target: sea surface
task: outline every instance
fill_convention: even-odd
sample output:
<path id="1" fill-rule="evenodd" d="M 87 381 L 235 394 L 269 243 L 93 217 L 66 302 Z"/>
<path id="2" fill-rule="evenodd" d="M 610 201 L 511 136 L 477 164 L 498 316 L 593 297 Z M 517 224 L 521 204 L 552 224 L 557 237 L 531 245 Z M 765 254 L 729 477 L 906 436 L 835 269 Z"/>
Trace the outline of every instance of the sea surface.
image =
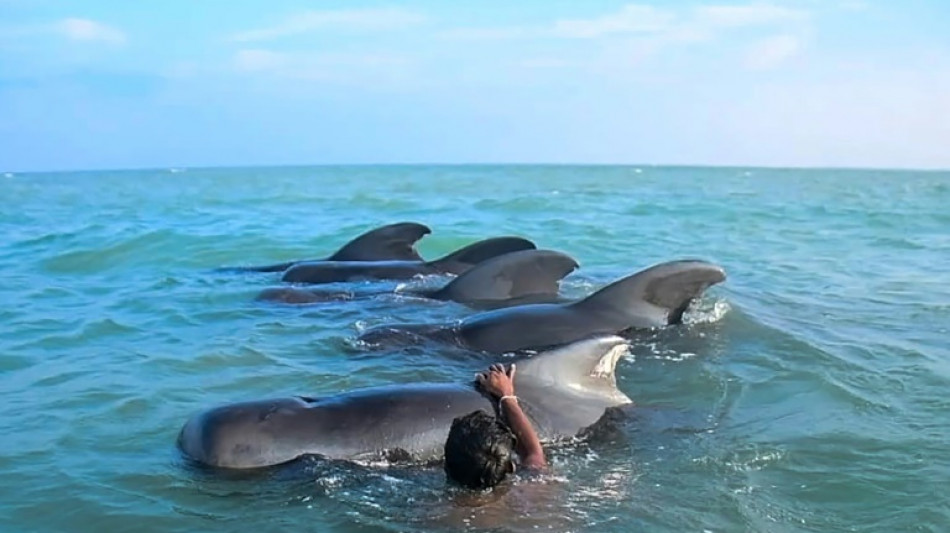
<path id="1" fill-rule="evenodd" d="M 152 170 L 0 175 L 0 531 L 71 532 L 319 531 L 328 532 L 490 530 L 628 532 L 950 531 L 950 172 L 605 166 L 361 166 Z M 466 381 L 485 365 L 477 358 L 449 358 L 436 349 L 366 351 L 353 340 L 363 328 L 390 321 L 446 321 L 473 312 L 457 304 L 426 302 L 400 295 L 300 307 L 254 301 L 261 289 L 279 285 L 279 274 L 232 273 L 218 268 L 324 256 L 366 229 L 398 221 L 422 221 L 434 230 L 418 244 L 422 256 L 432 259 L 483 237 L 517 234 L 575 257 L 582 267 L 563 282 L 563 291 L 576 297 L 658 262 L 695 257 L 721 264 L 729 278 L 708 291 L 687 315 L 688 323 L 641 335 L 618 365 L 618 384 L 644 411 L 604 439 L 563 443 L 549 448 L 553 471 L 539 482 L 520 479 L 491 494 L 473 495 L 448 484 L 440 468 L 306 461 L 296 467 L 249 475 L 222 475 L 193 468 L 174 446 L 178 430 L 194 412 L 222 403 L 284 395 L 326 395 L 366 386 L 417 381 Z M 445 280 L 428 278 L 408 283 L 438 285 Z"/>

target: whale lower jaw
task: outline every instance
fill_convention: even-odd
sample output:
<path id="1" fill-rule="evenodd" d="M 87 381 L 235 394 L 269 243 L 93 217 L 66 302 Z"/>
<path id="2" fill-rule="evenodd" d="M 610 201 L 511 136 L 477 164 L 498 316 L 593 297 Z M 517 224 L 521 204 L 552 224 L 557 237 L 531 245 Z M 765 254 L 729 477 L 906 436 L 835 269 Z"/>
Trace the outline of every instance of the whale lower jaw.
<path id="1" fill-rule="evenodd" d="M 623 355 L 629 352 L 629 344 L 618 344 L 607 351 L 593 368 L 590 375 L 593 377 L 611 380 L 615 383 L 615 371 L 617 363 Z"/>
<path id="2" fill-rule="evenodd" d="M 605 392 L 608 398 L 620 405 L 634 403 L 631 399 L 617 388 L 616 383 L 616 376 L 615 372 L 617 363 L 624 355 L 629 353 L 629 344 L 624 343 L 612 347 L 600 360 L 594 367 L 591 372 L 590 376 L 598 380 L 603 380 L 607 382 L 608 391 L 598 391 L 602 394 Z"/>

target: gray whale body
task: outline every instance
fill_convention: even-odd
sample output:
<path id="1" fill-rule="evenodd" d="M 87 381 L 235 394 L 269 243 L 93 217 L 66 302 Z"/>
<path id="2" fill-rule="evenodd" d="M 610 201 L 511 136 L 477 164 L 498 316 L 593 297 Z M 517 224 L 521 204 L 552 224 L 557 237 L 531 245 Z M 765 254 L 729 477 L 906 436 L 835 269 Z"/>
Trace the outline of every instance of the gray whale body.
<path id="1" fill-rule="evenodd" d="M 250 469 L 285 464 L 306 456 L 348 460 L 380 459 L 395 455 L 406 460 L 425 462 L 440 460 L 452 420 L 478 409 L 492 412 L 493 403 L 471 384 L 435 383 L 366 388 L 321 398 L 289 397 L 246 401 L 211 408 L 195 414 L 185 422 L 179 433 L 177 445 L 186 457 L 202 465 L 230 469 Z M 602 336 L 579 341 L 519 362 L 515 380 L 520 402 L 542 440 L 549 441 L 574 436 L 599 420 L 607 408 L 632 404 L 631 400 L 616 387 L 615 370 L 618 361 L 628 348 L 625 340 L 615 336 Z"/>
<path id="2" fill-rule="evenodd" d="M 282 274 L 281 281 L 294 283 L 317 284 L 370 280 L 402 280 L 421 275 L 444 274 L 462 274 L 478 264 L 495 257 L 522 250 L 536 249 L 536 245 L 528 239 L 511 236 L 504 236 L 486 239 L 473 243 L 433 261 L 411 260 L 376 261 L 320 261 L 295 263 Z"/>
<path id="3" fill-rule="evenodd" d="M 368 345 L 388 345 L 414 339 L 453 340 L 465 348 L 497 354 L 549 348 L 595 335 L 615 335 L 637 329 L 648 329 L 680 323 L 687 306 L 710 286 L 725 280 L 726 275 L 721 267 L 701 260 L 681 260 L 661 263 L 610 284 L 582 299 L 571 303 L 545 303 L 521 305 L 477 313 L 452 323 L 436 324 L 404 324 L 382 325 L 367 329 L 358 338 Z"/>
<path id="4" fill-rule="evenodd" d="M 438 289 L 417 289 L 401 290 L 399 294 L 432 300 L 457 302 L 478 309 L 492 309 L 528 303 L 555 302 L 563 300 L 559 295 L 559 281 L 576 269 L 579 265 L 575 259 L 561 252 L 539 249 L 528 249 L 508 253 L 489 259 L 474 266 Z M 367 298 L 384 294 L 393 294 L 393 290 L 343 290 L 311 289 L 296 287 L 267 288 L 257 296 L 257 300 L 293 304 L 306 304 Z"/>

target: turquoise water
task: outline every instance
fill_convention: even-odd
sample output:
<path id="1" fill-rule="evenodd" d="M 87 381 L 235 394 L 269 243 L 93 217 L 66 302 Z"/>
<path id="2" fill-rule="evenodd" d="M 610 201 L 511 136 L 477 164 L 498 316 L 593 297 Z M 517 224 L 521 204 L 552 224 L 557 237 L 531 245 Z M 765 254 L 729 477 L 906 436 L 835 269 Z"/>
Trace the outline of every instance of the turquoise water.
<path id="1" fill-rule="evenodd" d="M 950 525 L 950 501 L 944 488 L 950 478 L 950 209 L 950 173 L 642 167 L 493 166 L 449 167 L 403 166 L 131 171 L 0 176 L 0 374 L 2 449 L 0 456 L 0 531 L 424 531 L 490 527 L 518 531 L 946 531 Z M 654 263 L 684 257 L 706 258 L 726 268 L 728 281 L 711 289 L 688 316 L 689 324 L 641 338 L 618 367 L 618 383 L 647 413 L 608 439 L 550 449 L 555 472 L 540 489 L 522 481 L 484 507 L 465 507 L 465 496 L 447 486 L 441 469 L 309 463 L 299 469 L 254 476 L 216 476 L 188 467 L 174 446 L 178 430 L 191 413 L 219 403 L 290 394 L 324 395 L 356 387 L 417 380 L 469 380 L 479 361 L 442 359 L 433 351 L 360 352 L 351 342 L 362 328 L 388 321 L 440 321 L 470 312 L 454 304 L 408 302 L 396 297 L 298 308 L 254 302 L 259 290 L 277 284 L 278 275 L 216 272 L 217 267 L 322 256 L 369 227 L 401 220 L 421 221 L 434 229 L 418 246 L 425 257 L 435 257 L 482 237 L 515 233 L 577 257 L 582 267 L 565 282 L 564 291 L 576 296 Z"/>

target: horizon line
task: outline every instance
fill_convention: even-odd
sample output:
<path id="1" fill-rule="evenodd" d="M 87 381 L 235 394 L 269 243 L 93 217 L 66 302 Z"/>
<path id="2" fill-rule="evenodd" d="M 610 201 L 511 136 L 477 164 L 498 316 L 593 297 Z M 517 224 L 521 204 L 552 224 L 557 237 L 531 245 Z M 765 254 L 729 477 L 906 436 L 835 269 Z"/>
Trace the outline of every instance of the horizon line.
<path id="1" fill-rule="evenodd" d="M 799 165 L 787 166 L 758 164 L 754 165 L 697 163 L 641 163 L 567 162 L 390 162 L 358 163 L 291 163 L 257 164 L 172 165 L 131 167 L 54 169 L 38 170 L 0 170 L 0 174 L 7 177 L 11 175 L 113 172 L 158 171 L 178 172 L 192 170 L 260 169 L 350 167 L 456 167 L 501 166 L 572 167 L 619 167 L 642 168 L 700 168 L 762 170 L 834 170 L 900 172 L 950 172 L 950 168 L 938 167 L 902 167 L 898 166 L 880 167 L 852 165 Z"/>

